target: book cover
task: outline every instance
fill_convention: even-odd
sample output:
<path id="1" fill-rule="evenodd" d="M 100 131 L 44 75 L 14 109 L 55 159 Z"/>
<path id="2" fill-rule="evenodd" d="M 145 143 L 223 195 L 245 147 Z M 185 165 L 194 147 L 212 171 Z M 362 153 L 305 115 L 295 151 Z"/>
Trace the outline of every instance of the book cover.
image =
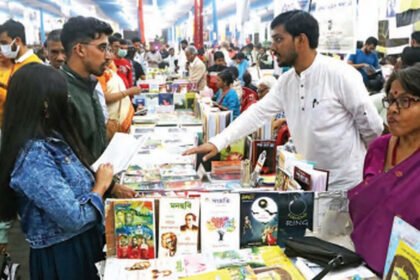
<path id="1" fill-rule="evenodd" d="M 294 178 L 299 184 L 302 188 L 303 190 L 308 191 L 312 190 L 312 186 L 311 175 L 302 169 L 297 166 L 294 169 Z"/>
<path id="2" fill-rule="evenodd" d="M 314 192 L 281 192 L 278 197 L 279 215 L 279 221 L 278 232 L 279 244 L 283 246 L 282 240 L 292 236 L 297 237 L 304 236 L 307 227 L 312 230 L 313 226 L 314 198 Z"/>
<path id="3" fill-rule="evenodd" d="M 250 158 L 252 170 L 254 170 L 258 160 L 259 155 L 265 150 L 266 152 L 266 159 L 262 168 L 261 173 L 262 175 L 269 174 L 275 174 L 276 170 L 276 155 L 277 151 L 275 141 L 267 140 L 253 140 L 247 145 L 250 145 L 251 152 L 250 153 Z"/>
<path id="4" fill-rule="evenodd" d="M 129 201 L 116 201 L 114 204 L 114 215 L 117 256 L 118 258 L 151 259 L 155 257 L 155 226 L 154 217 L 155 209 L 153 200 L 143 199 L 137 199 Z"/>
<path id="5" fill-rule="evenodd" d="M 415 251 L 413 248 L 408 245 L 403 241 L 399 241 L 395 254 L 389 269 L 388 273 L 384 279 L 387 280 L 413 279 L 420 279 L 420 253 Z"/>
<path id="6" fill-rule="evenodd" d="M 400 218 L 396 216 L 394 219 L 390 239 L 385 265 L 384 271 L 384 275 L 388 275 L 392 262 L 396 253 L 399 242 L 402 241 L 412 248 L 415 252 L 420 253 L 420 231 Z"/>
<path id="7" fill-rule="evenodd" d="M 160 199 L 159 228 L 159 246 L 158 257 L 169 257 L 192 254 L 197 254 L 198 250 L 199 226 L 199 220 L 200 216 L 198 199 L 193 199 L 171 198 L 165 197 Z"/>
<path id="8" fill-rule="evenodd" d="M 240 196 L 240 212 L 241 218 L 240 247 L 243 248 L 255 246 L 272 245 L 277 245 L 277 239 L 279 212 L 277 201 L 278 199 L 278 193 L 262 192 L 260 193 L 242 193 Z"/>
<path id="9" fill-rule="evenodd" d="M 201 249 L 202 253 L 208 253 L 216 251 L 233 250 L 239 250 L 239 220 L 240 216 L 238 210 L 240 207 L 240 201 L 239 194 L 231 194 L 219 192 L 217 193 L 203 193 L 200 198 L 201 206 Z"/>
<path id="10" fill-rule="evenodd" d="M 243 159 L 244 159 L 245 149 L 245 138 L 243 138 L 231 144 L 227 147 L 223 149 L 220 151 L 220 155 L 221 161 L 239 161 Z"/>

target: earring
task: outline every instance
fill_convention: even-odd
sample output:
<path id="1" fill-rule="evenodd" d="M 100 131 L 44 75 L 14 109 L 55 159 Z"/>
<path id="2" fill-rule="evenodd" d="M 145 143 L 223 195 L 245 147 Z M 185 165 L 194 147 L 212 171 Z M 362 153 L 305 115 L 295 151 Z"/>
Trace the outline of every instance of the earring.
<path id="1" fill-rule="evenodd" d="M 48 107 L 48 102 L 46 101 L 44 101 L 44 116 L 47 120 L 49 118 Z"/>

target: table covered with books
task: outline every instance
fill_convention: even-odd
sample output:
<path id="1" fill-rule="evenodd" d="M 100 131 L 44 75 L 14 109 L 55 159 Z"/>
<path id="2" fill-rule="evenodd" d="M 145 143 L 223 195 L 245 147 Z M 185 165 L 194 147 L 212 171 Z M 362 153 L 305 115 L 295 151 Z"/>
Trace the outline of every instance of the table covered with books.
<path id="1" fill-rule="evenodd" d="M 182 152 L 210 138 L 225 128 L 232 120 L 231 112 L 217 112 L 210 107 L 208 100 L 185 94 L 181 99 L 193 99 L 188 106 L 175 109 L 175 105 L 161 105 L 145 100 L 144 106 L 149 108 L 147 116 L 135 116 L 130 135 L 116 134 L 102 157 L 103 162 L 110 158 L 119 163 L 116 170 L 122 183 L 133 188 L 140 196 L 135 199 L 107 199 L 105 203 L 106 221 L 106 263 L 101 268 L 105 279 L 312 279 L 323 268 L 302 258 L 288 258 L 283 250 L 287 238 L 312 235 L 353 249 L 350 238 L 351 226 L 348 213 L 346 193 L 338 191 L 327 191 L 328 172 L 315 170 L 316 163 L 308 162 L 281 146 L 277 147 L 271 140 L 271 124 L 265 124 L 257 133 L 230 146 L 205 168 L 195 156 L 181 156 Z M 328 273 L 326 279 L 378 279 L 368 268 L 361 266 Z M 257 175 L 252 172 L 259 161 L 263 151 L 268 160 L 264 161 Z M 162 111 L 156 110 L 156 106 L 174 106 Z"/>

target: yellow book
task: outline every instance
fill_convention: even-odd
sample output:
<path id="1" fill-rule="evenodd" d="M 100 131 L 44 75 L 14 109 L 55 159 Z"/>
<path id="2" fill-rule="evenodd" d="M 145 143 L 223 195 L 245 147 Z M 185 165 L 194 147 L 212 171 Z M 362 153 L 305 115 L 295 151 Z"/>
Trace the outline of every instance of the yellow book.
<path id="1" fill-rule="evenodd" d="M 420 279 L 420 253 L 417 252 L 403 241 L 399 241 L 396 253 L 390 267 L 388 274 L 385 279 L 388 280 L 415 280 Z"/>

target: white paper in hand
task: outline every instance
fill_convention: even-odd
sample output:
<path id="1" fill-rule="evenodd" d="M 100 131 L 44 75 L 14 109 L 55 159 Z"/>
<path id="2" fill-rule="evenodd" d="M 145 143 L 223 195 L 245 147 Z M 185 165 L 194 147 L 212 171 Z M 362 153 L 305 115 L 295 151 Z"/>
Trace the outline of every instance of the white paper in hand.
<path id="1" fill-rule="evenodd" d="M 116 133 L 113 137 L 111 141 L 104 152 L 99 158 L 92 166 L 92 168 L 95 173 L 101 164 L 110 163 L 113 165 L 114 175 L 119 173 L 127 168 L 132 158 L 138 150 L 143 144 L 146 138 L 144 136 L 137 139 L 133 136 L 128 134 L 122 133 Z"/>

